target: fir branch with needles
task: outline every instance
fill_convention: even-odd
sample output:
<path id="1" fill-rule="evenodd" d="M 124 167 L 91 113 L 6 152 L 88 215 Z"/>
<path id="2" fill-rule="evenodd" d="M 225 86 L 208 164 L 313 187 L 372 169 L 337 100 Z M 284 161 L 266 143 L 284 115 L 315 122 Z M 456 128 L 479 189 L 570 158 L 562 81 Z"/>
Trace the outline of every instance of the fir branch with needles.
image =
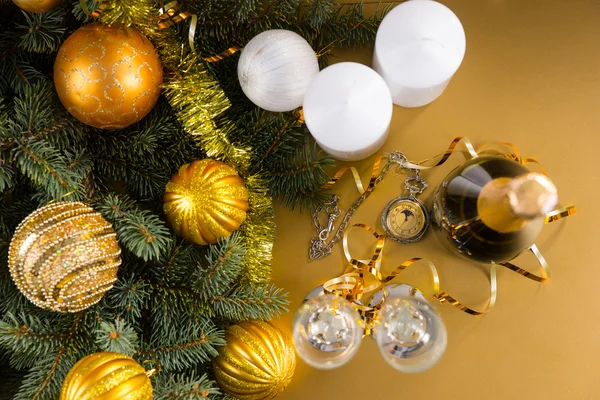
<path id="1" fill-rule="evenodd" d="M 98 351 L 115 351 L 133 355 L 138 362 L 151 359 L 163 369 L 153 380 L 153 391 L 157 399 L 232 399 L 220 392 L 209 363 L 225 343 L 226 326 L 244 320 L 268 320 L 285 312 L 288 302 L 285 292 L 269 283 L 276 229 L 273 202 L 306 210 L 325 199 L 321 187 L 329 178 L 327 172 L 334 162 L 312 145 L 299 110 L 275 114 L 258 109 L 246 98 L 235 76 L 239 53 L 212 64 L 200 58 L 217 54 L 232 46 L 244 46 L 253 36 L 267 29 L 289 29 L 305 37 L 318 55 L 320 66 L 325 66 L 334 48 L 373 45 L 377 27 L 388 8 L 382 7 L 374 14 L 366 17 L 361 4 L 340 5 L 333 0 L 193 0 L 179 3 L 180 9 L 198 16 L 193 52 L 188 48 L 189 19 L 163 30 L 156 28 L 160 5 L 149 0 L 109 0 L 102 2 L 99 19 L 85 14 L 78 0 L 71 0 L 51 11 L 36 14 L 23 12 L 10 1 L 0 0 L 0 213 L 0 393 L 0 398 L 49 400 L 57 398 L 66 373 L 79 359 Z M 116 283 L 99 303 L 77 314 L 61 314 L 40 309 L 27 300 L 12 280 L 8 265 L 8 247 L 15 228 L 28 214 L 50 201 L 82 200 L 101 213 L 116 230 L 123 257 Z M 90 22 L 127 25 L 139 30 L 156 46 L 163 68 L 164 92 L 153 110 L 139 122 L 119 130 L 101 130 L 86 125 L 72 117 L 60 102 L 53 84 L 53 66 L 58 48 L 73 31 Z M 164 220 L 161 201 L 169 178 L 183 165 L 202 158 L 216 158 L 236 168 L 247 186 L 250 206 L 245 222 L 233 235 L 209 246 L 199 246 L 174 237 Z M 84 0 L 90 10 L 97 10 L 100 2 Z"/>

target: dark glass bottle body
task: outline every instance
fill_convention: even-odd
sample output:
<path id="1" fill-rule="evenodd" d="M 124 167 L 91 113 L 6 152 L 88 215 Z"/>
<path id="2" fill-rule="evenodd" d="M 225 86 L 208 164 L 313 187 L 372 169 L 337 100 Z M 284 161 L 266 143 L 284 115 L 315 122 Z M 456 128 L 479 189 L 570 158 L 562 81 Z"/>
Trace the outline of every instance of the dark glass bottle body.
<path id="1" fill-rule="evenodd" d="M 542 229 L 544 222 L 544 218 L 536 218 L 523 223 L 521 229 L 508 232 L 500 232 L 489 227 L 482 221 L 478 208 L 478 200 L 483 188 L 491 181 L 500 178 L 513 178 L 527 174 L 529 170 L 517 162 L 498 156 L 482 156 L 467 162 L 451 172 L 435 191 L 433 210 L 433 217 L 436 225 L 440 228 L 444 241 L 448 243 L 461 254 L 473 260 L 488 263 L 501 263 L 512 259 L 528 248 L 534 243 Z M 507 218 L 519 218 L 515 215 L 507 215 Z"/>

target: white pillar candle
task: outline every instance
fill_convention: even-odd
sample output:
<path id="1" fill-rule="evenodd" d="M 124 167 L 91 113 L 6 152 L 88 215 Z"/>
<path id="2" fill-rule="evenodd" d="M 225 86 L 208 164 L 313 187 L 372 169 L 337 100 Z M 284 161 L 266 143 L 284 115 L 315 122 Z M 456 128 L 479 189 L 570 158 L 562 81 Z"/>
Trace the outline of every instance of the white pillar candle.
<path id="1" fill-rule="evenodd" d="M 343 62 L 325 68 L 312 81 L 304 98 L 304 115 L 307 126 L 313 137 L 322 149 L 337 159 L 345 161 L 356 161 L 367 157 L 378 151 L 386 140 L 392 115 L 393 106 L 390 91 L 383 79 L 372 69 L 361 64 L 349 62 Z"/>
<path id="2" fill-rule="evenodd" d="M 377 32 L 373 62 L 373 67 L 384 78 L 392 93 L 394 104 L 406 107 L 418 107 L 428 104 L 440 96 L 459 67 L 465 54 L 466 42 L 464 30 L 457 16 L 446 6 L 431 0 L 410 0 L 396 7 L 384 18 Z"/>

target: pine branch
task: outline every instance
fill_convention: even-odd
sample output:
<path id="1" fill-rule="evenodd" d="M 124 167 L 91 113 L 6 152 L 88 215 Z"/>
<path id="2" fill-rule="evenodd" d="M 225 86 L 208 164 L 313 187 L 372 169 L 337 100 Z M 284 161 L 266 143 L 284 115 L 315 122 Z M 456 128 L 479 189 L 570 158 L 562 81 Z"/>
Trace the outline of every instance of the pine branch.
<path id="1" fill-rule="evenodd" d="M 298 147 L 303 144 L 308 133 L 305 127 L 299 123 L 300 114 L 296 111 L 288 113 L 275 113 L 267 112 L 256 108 L 250 112 L 243 115 L 238 124 L 239 128 L 233 133 L 235 139 L 252 146 L 252 171 L 261 171 L 270 161 L 278 156 L 285 155 L 295 152 Z"/>
<path id="2" fill-rule="evenodd" d="M 59 394 L 62 383 L 68 372 L 76 361 L 72 355 L 68 354 L 63 347 L 56 354 L 51 354 L 42 353 L 38 357 L 35 364 L 25 376 L 18 391 L 12 400 L 55 400 Z"/>
<path id="3" fill-rule="evenodd" d="M 120 319 L 117 319 L 113 322 L 101 321 L 99 326 L 94 333 L 96 338 L 95 343 L 102 351 L 114 352 L 129 355 L 133 355 L 139 346 L 138 336 L 135 330 L 124 321 Z"/>
<path id="4" fill-rule="evenodd" d="M 13 169 L 0 158 L 0 192 L 4 191 L 5 189 L 13 187 L 14 183 L 13 179 L 15 174 Z"/>
<path id="5" fill-rule="evenodd" d="M 203 298 L 207 301 L 209 301 L 216 296 L 222 294 L 231 287 L 242 271 L 245 252 L 239 232 L 234 232 L 234 234 L 228 238 L 221 239 L 218 244 L 209 247 L 209 251 L 206 257 L 207 264 L 206 268 L 199 267 L 192 278 L 193 286 L 194 290 Z"/>
<path id="6" fill-rule="evenodd" d="M 59 392 L 63 381 L 67 373 L 74 363 L 73 355 L 68 350 L 75 340 L 75 336 L 84 314 L 77 314 L 73 319 L 72 325 L 66 332 L 63 340 L 55 352 L 40 353 L 34 365 L 26 376 L 20 389 L 15 398 L 17 400 L 50 400 L 55 398 Z"/>
<path id="7" fill-rule="evenodd" d="M 183 321 L 185 323 L 176 323 L 180 321 L 174 321 L 173 328 L 175 329 L 159 332 L 154 330 L 151 340 L 151 347 L 142 349 L 136 353 L 136 357 L 151 357 L 159 363 L 165 371 L 181 370 L 193 367 L 194 365 L 208 361 L 217 355 L 216 347 L 225 345 L 224 332 L 216 327 L 208 318 L 203 317 L 196 320 Z"/>
<path id="8" fill-rule="evenodd" d="M 252 16 L 256 15 L 257 11 L 260 10 L 260 6 L 261 0 L 238 0 L 234 7 L 231 11 L 232 15 L 238 20 L 245 20 Z"/>
<path id="9" fill-rule="evenodd" d="M 12 353 L 11 360 L 11 365 L 18 369 L 30 368 L 35 364 L 38 357 L 42 354 L 46 354 L 51 352 L 61 344 L 61 341 L 65 339 L 65 335 L 55 332 L 54 321 L 47 319 L 43 320 L 38 317 L 31 314 L 20 314 L 18 317 L 8 311 L 0 321 L 0 346 Z"/>
<path id="10" fill-rule="evenodd" d="M 137 123 L 124 129 L 105 132 L 99 132 L 91 137 L 89 146 L 95 149 L 93 156 L 95 161 L 95 174 L 105 182 L 117 181 L 125 183 L 130 191 L 143 198 L 155 200 L 163 194 L 171 172 L 176 171 L 182 164 L 187 163 L 199 156 L 199 151 L 190 137 L 185 134 L 174 113 L 169 107 L 165 99 L 161 98 L 149 115 Z"/>
<path id="11" fill-rule="evenodd" d="M 142 315 L 142 309 L 146 307 L 151 293 L 150 285 L 132 275 L 130 278 L 122 278 L 117 281 L 111 290 L 107 293 L 106 300 L 107 304 L 116 311 L 119 316 L 124 316 L 127 321 L 134 321 L 140 319 Z"/>
<path id="12" fill-rule="evenodd" d="M 304 16 L 308 22 L 310 26 L 316 29 L 320 29 L 326 22 L 332 18 L 336 10 L 339 6 L 335 1 L 331 0 L 314 0 L 310 3 L 309 7 Z"/>
<path id="13" fill-rule="evenodd" d="M 36 142 L 25 145 L 19 144 L 12 152 L 11 157 L 22 172 L 26 175 L 37 185 L 44 188 L 49 198 L 54 199 L 68 200 L 71 193 L 76 198 L 78 192 L 83 192 L 83 187 L 79 178 L 74 171 L 68 168 L 68 162 L 60 152 L 43 142 Z"/>
<path id="14" fill-rule="evenodd" d="M 329 156 L 323 156 L 316 144 L 312 147 L 308 145 L 298 149 L 293 155 L 273 160 L 270 164 L 268 173 L 271 178 L 271 190 L 273 197 L 288 207 L 293 209 L 298 206 L 302 209 L 310 208 L 322 202 L 324 198 L 321 188 L 329 181 L 330 177 L 324 168 L 336 165 L 333 158 Z"/>
<path id="15" fill-rule="evenodd" d="M 57 51 L 60 46 L 63 36 L 66 31 L 64 24 L 64 20 L 67 14 L 66 10 L 62 8 L 58 8 L 44 13 L 31 13 L 23 12 L 26 24 L 24 25 L 17 25 L 17 29 L 21 30 L 25 33 L 20 37 L 19 45 L 23 50 L 39 53 L 52 53 Z"/>
<path id="16" fill-rule="evenodd" d="M 125 196 L 109 195 L 99 202 L 98 209 L 104 216 L 108 220 L 113 224 L 118 234 L 118 238 L 122 245 L 138 257 L 145 261 L 158 259 L 161 255 L 165 253 L 172 240 L 169 231 L 162 220 L 148 211 L 144 210 L 140 210 L 134 202 Z"/>
<path id="17" fill-rule="evenodd" d="M 152 265 L 153 275 L 160 281 L 162 285 L 169 286 L 177 286 L 189 283 L 190 275 L 196 272 L 197 267 L 200 263 L 201 257 L 199 247 L 178 239 L 177 241 L 173 241 L 169 247 L 168 251 L 162 255 L 160 259 Z"/>
<path id="18" fill-rule="evenodd" d="M 271 286 L 267 287 L 253 286 L 241 286 L 221 296 L 214 297 L 214 308 L 217 315 L 228 320 L 234 321 L 257 320 L 268 320 L 278 316 L 284 311 L 287 311 L 286 305 L 289 304 L 287 298 L 287 294 L 282 294 L 282 290 Z"/>
<path id="19" fill-rule="evenodd" d="M 193 290 L 183 286 L 171 287 L 154 284 L 152 286 L 153 291 L 150 306 L 152 313 L 152 324 L 155 332 L 161 332 L 167 337 L 171 332 L 176 333 L 180 326 L 190 323 L 195 323 L 202 318 L 213 317 L 214 313 L 208 303 Z"/>
<path id="20" fill-rule="evenodd" d="M 193 372 L 190 374 L 179 374 L 167 376 L 163 374 L 159 374 L 156 379 L 156 389 L 154 392 L 154 398 L 158 400 L 195 400 L 214 399 L 220 393 L 216 382 L 209 379 L 206 373 L 199 378 Z"/>

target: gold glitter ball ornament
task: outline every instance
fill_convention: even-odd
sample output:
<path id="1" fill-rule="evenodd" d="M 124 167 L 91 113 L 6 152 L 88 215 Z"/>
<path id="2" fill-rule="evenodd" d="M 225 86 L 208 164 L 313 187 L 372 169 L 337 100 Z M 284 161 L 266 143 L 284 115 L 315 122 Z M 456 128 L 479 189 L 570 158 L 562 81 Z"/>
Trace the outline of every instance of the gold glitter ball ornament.
<path id="1" fill-rule="evenodd" d="M 223 390 L 230 395 L 242 400 L 255 400 L 272 399 L 285 389 L 292 379 L 295 369 L 296 362 L 294 349 L 290 338 L 272 324 L 260 321 L 249 321 L 230 326 L 226 332 L 225 338 L 227 342 L 226 346 L 219 348 L 219 355 L 212 361 L 217 380 Z"/>
<path id="2" fill-rule="evenodd" d="M 62 0 L 12 0 L 14 4 L 18 6 L 22 10 L 33 13 L 41 13 L 49 11 L 59 6 L 62 2 Z"/>
<path id="3" fill-rule="evenodd" d="M 90 400 L 94 399 L 115 400 L 119 399 L 136 400 L 152 400 L 152 386 L 145 369 L 132 358 L 126 355 L 109 352 L 101 352 L 86 356 L 75 364 L 68 374 L 62 386 L 59 400 Z"/>
<path id="4" fill-rule="evenodd" d="M 235 169 L 219 161 L 204 159 L 183 165 L 167 185 L 164 197 L 164 210 L 167 219 L 174 231 L 179 235 L 192 242 L 203 245 L 216 243 L 219 238 L 230 236 L 244 222 L 249 205 L 248 200 L 248 193 L 243 180 L 238 174 Z"/>
<path id="5" fill-rule="evenodd" d="M 19 290 L 33 303 L 42 308 L 62 312 L 77 312 L 97 303 L 112 286 L 117 279 L 118 268 L 121 263 L 121 251 L 116 238 L 116 234 L 110 223 L 105 220 L 100 213 L 80 202 L 57 202 L 38 209 L 25 218 L 17 228 L 9 247 L 9 268 L 11 276 Z"/>
<path id="6" fill-rule="evenodd" d="M 139 121 L 150 112 L 158 100 L 163 75 L 162 68 L 158 54 L 151 42 L 135 29 L 118 25 L 108 26 L 97 23 L 92 23 L 79 29 L 66 39 L 58 51 L 54 66 L 54 82 L 59 98 L 67 110 L 77 119 L 96 128 L 116 129 L 125 127 Z"/>

